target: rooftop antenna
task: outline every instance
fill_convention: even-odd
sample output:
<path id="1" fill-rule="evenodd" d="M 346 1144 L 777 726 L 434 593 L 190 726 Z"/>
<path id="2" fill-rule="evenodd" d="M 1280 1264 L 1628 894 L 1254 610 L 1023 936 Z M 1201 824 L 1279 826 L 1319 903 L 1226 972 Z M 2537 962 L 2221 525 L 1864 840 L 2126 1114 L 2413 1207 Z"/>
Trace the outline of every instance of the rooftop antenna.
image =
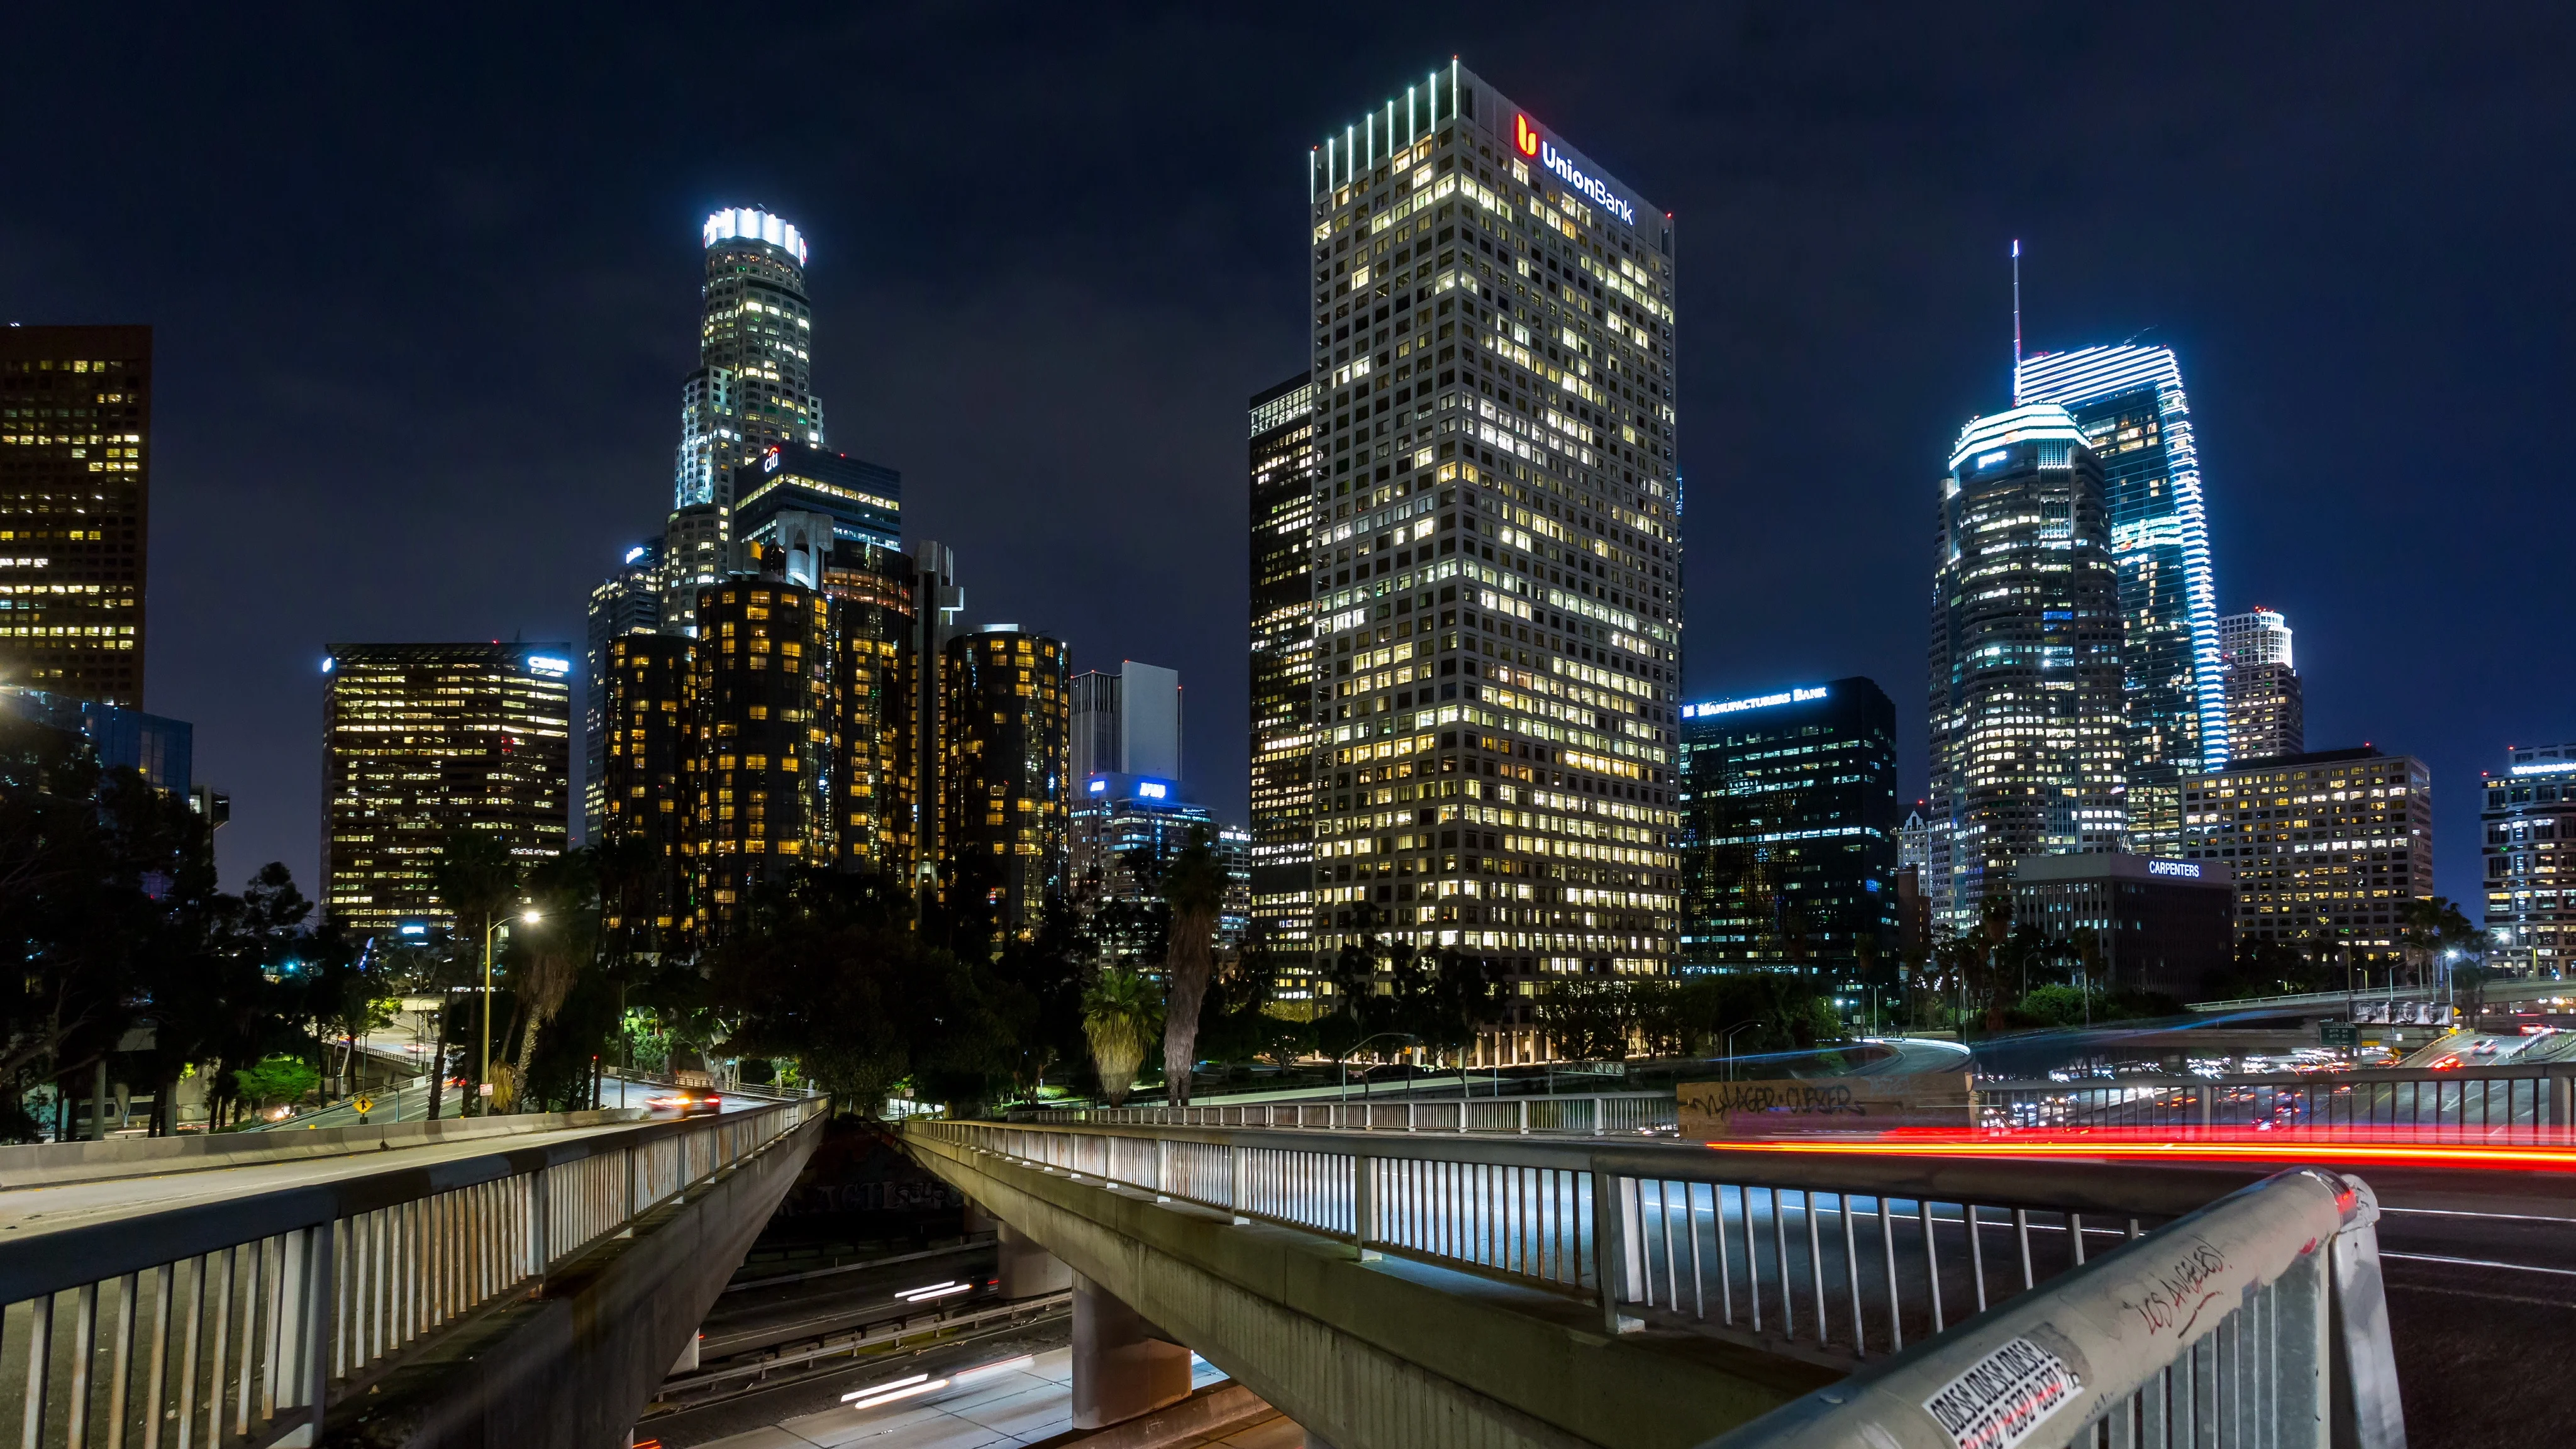
<path id="1" fill-rule="evenodd" d="M 2018 408 L 2022 403 L 2022 389 L 2020 373 L 2023 345 L 2021 319 L 2021 304 L 2019 278 L 2020 243 L 2016 237 L 2011 244 L 2012 289 L 2013 303 L 2013 405 Z"/>

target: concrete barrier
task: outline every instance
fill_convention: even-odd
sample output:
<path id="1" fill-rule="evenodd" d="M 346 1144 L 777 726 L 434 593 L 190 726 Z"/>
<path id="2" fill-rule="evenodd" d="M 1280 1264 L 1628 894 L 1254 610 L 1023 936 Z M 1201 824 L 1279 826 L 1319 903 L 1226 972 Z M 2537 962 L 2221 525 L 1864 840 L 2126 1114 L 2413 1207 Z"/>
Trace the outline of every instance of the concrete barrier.
<path id="1" fill-rule="evenodd" d="M 192 1171 L 400 1149 L 443 1142 L 567 1130 L 641 1120 L 649 1114 L 640 1107 L 378 1124 L 292 1131 L 87 1140 L 0 1147 L 0 1190 Z"/>

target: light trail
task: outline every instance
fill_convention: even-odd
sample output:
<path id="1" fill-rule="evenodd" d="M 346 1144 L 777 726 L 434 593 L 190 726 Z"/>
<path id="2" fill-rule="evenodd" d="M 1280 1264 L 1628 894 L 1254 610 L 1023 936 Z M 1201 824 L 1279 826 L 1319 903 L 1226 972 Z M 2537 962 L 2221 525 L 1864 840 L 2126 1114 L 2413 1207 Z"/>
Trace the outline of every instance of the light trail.
<path id="1" fill-rule="evenodd" d="M 1899 1131 L 1878 1138 L 1712 1141 L 1701 1144 L 1710 1150 L 1821 1156 L 1927 1156 L 2005 1160 L 2072 1160 L 2258 1164 L 2268 1162 L 2376 1165 L 2576 1172 L 2576 1148 L 2443 1145 L 2292 1137 L 2270 1132 L 2248 1133 L 2239 1141 L 2211 1134 L 2184 1138 L 2096 1133 L 2060 1136 L 2028 1133 L 1986 1134 Z"/>
<path id="2" fill-rule="evenodd" d="M 2537 1273 L 2566 1277 L 2576 1277 L 2576 1269 L 2571 1269 L 2439 1255 L 2392 1251 L 2383 1249 L 2380 1256 L 2384 1258 Z"/>

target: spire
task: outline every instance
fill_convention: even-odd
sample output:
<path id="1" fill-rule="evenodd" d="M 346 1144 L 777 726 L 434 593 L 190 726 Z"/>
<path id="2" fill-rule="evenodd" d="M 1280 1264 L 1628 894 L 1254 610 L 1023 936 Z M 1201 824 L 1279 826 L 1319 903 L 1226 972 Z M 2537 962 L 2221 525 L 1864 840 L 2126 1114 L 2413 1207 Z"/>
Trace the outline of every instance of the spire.
<path id="1" fill-rule="evenodd" d="M 2011 244 L 2012 297 L 2013 301 L 2013 367 L 2012 400 L 2015 408 L 2022 404 L 2022 390 L 2020 372 L 2023 346 L 2019 276 L 2020 244 L 2016 237 Z"/>

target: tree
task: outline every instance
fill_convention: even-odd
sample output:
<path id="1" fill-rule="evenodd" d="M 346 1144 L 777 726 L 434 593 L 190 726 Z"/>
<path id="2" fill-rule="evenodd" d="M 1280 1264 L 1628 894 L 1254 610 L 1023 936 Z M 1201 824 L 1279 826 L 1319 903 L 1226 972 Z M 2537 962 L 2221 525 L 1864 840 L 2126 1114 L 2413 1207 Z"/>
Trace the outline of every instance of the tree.
<path id="1" fill-rule="evenodd" d="M 264 1107 L 272 1103 L 293 1103 L 313 1092 L 319 1081 L 319 1074 L 313 1066 L 298 1057 L 280 1054 L 267 1057 L 251 1067 L 236 1070 L 232 1075 L 241 1096 L 256 1106 Z"/>
<path id="2" fill-rule="evenodd" d="M 2430 985 L 2434 973 L 2433 968 L 2448 951 L 2480 939 L 2480 933 L 2468 923 L 2457 905 L 2445 897 L 2436 896 L 2408 901 L 2401 911 L 2403 923 L 2401 938 L 2418 986 Z"/>
<path id="3" fill-rule="evenodd" d="M 439 858 L 431 864 L 431 881 L 434 894 L 456 922 L 450 948 L 469 959 L 478 972 L 493 926 L 519 899 L 519 868 L 505 841 L 490 832 L 462 829 L 450 833 L 441 844 Z M 447 1071 L 452 1012 L 442 1012 L 430 1098 L 430 1116 L 437 1116 Z"/>
<path id="4" fill-rule="evenodd" d="M 573 991 L 578 979 L 596 958 L 599 935 L 599 898 L 594 861 L 586 850 L 576 850 L 538 864 L 527 876 L 528 897 L 535 916 L 512 936 L 509 973 L 513 999 L 513 1027 L 502 1039 L 518 1044 L 506 1078 L 496 1084 L 494 1111 L 517 1111 L 518 1084 L 524 1081 L 542 1033 Z"/>
<path id="5" fill-rule="evenodd" d="M 1188 1106 L 1200 1014 L 1213 970 L 1216 923 L 1228 880 L 1205 825 L 1192 825 L 1188 840 L 1163 869 L 1159 892 L 1172 911 L 1165 963 L 1166 1001 L 1163 1044 L 1167 1101 L 1176 1106 Z"/>
<path id="6" fill-rule="evenodd" d="M 1084 1030 L 1099 1077 L 1102 1093 L 1112 1106 L 1121 1105 L 1133 1087 L 1137 1070 L 1156 1031 L 1165 1029 L 1163 1004 L 1156 1000 L 1153 984 L 1140 972 L 1115 966 L 1103 970 L 1085 991 L 1082 1000 Z"/>

